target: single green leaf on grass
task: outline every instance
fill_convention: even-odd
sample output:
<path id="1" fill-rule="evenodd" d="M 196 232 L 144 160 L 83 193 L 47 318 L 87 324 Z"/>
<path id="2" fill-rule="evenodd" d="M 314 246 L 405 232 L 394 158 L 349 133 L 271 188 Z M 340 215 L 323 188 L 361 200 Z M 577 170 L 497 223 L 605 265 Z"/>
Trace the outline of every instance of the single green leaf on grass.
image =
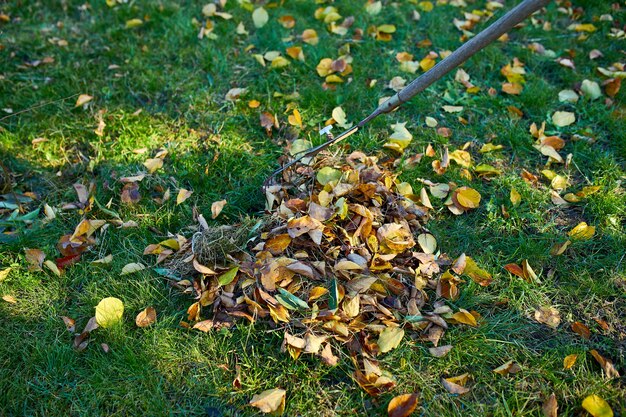
<path id="1" fill-rule="evenodd" d="M 102 299 L 96 307 L 96 312 L 95 316 L 97 324 L 101 327 L 105 328 L 113 325 L 121 320 L 124 312 L 124 304 L 120 299 L 113 297 L 109 297 Z"/>

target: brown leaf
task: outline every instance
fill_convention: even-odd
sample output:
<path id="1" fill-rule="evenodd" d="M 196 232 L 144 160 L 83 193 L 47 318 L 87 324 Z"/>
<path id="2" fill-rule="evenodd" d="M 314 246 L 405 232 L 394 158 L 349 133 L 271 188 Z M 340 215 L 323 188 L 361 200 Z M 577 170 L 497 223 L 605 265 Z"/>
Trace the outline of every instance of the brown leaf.
<path id="1" fill-rule="evenodd" d="M 320 354 L 320 356 L 324 363 L 325 363 L 330 366 L 336 366 L 338 363 L 339 358 L 333 354 L 332 350 L 331 345 L 330 343 L 327 343 L 322 350 Z"/>
<path id="2" fill-rule="evenodd" d="M 178 193 L 176 200 L 176 204 L 179 205 L 181 204 L 189 198 L 193 193 L 193 191 L 182 188 L 181 188 Z"/>
<path id="3" fill-rule="evenodd" d="M 542 307 L 534 312 L 534 316 L 535 320 L 552 328 L 556 329 L 559 325 L 561 320 L 559 311 L 553 307 Z"/>
<path id="4" fill-rule="evenodd" d="M 609 379 L 618 378 L 621 376 L 614 366 L 611 360 L 604 357 L 596 350 L 594 349 L 590 351 L 592 355 L 601 366 L 605 374 L 605 377 Z"/>
<path id="5" fill-rule="evenodd" d="M 462 395 L 470 391 L 470 388 L 465 387 L 464 385 L 467 381 L 469 374 L 466 373 L 456 377 L 445 378 L 441 378 L 441 381 L 444 387 L 449 393 L 453 394 Z"/>
<path id="6" fill-rule="evenodd" d="M 493 372 L 505 376 L 509 374 L 514 374 L 520 371 L 521 367 L 515 362 L 511 360 L 510 360 L 499 367 L 493 370 Z"/>
<path id="7" fill-rule="evenodd" d="M 542 411 L 544 416 L 547 417 L 557 417 L 558 404 L 557 403 L 556 397 L 554 393 L 552 393 L 544 402 L 542 406 Z"/>
<path id="8" fill-rule="evenodd" d="M 126 183 L 122 189 L 121 198 L 122 203 L 127 204 L 136 204 L 141 198 L 139 191 L 139 186 L 135 181 L 130 183 Z"/>
<path id="9" fill-rule="evenodd" d="M 585 339 L 588 340 L 590 339 L 590 330 L 586 325 L 582 323 L 577 321 L 577 322 L 572 323 L 571 327 L 574 332 L 578 334 Z"/>
<path id="10" fill-rule="evenodd" d="M 400 395 L 395 397 L 389 402 L 387 410 L 389 417 L 407 417 L 411 415 L 416 409 L 418 404 L 419 398 L 419 393 L 412 393 L 410 394 L 406 394 Z"/>
<path id="11" fill-rule="evenodd" d="M 37 271 L 42 271 L 42 265 L 44 260 L 46 256 L 44 252 L 39 249 L 25 249 L 25 253 L 26 259 L 29 264 L 28 270 L 32 272 Z"/>
<path id="12" fill-rule="evenodd" d="M 140 312 L 136 317 L 136 325 L 141 328 L 148 327 L 156 321 L 156 310 L 152 307 L 148 307 Z"/>
<path id="13" fill-rule="evenodd" d="M 429 348 L 429 353 L 433 356 L 439 358 L 446 356 L 453 347 L 452 345 L 444 345 L 446 346 L 435 347 Z"/>
<path id="14" fill-rule="evenodd" d="M 65 316 L 61 316 L 62 319 L 67 329 L 70 333 L 74 333 L 75 331 L 75 320 Z"/>

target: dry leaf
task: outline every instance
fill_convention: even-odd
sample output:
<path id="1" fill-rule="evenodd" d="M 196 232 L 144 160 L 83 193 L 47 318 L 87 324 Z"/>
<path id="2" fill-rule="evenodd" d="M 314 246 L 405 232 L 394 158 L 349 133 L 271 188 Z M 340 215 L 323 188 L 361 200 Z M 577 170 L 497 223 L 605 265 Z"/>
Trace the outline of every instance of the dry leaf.
<path id="1" fill-rule="evenodd" d="M 130 263 L 128 264 L 127 264 L 123 267 L 121 272 L 120 275 L 125 275 L 133 273 L 142 270 L 146 268 L 143 264 L 139 263 Z"/>
<path id="2" fill-rule="evenodd" d="M 44 252 L 39 249 L 25 249 L 25 255 L 26 259 L 29 264 L 28 270 L 32 272 L 37 271 L 41 271 L 42 269 L 43 262 L 46 256 Z"/>
<path id="3" fill-rule="evenodd" d="M 268 22 L 269 18 L 269 16 L 267 12 L 263 7 L 259 7 L 253 11 L 252 16 L 253 23 L 256 28 L 260 28 L 264 26 Z"/>
<path id="4" fill-rule="evenodd" d="M 5 295 L 1 297 L 3 298 L 2 299 L 7 302 L 13 304 L 17 303 L 17 302 L 16 298 L 10 295 Z"/>
<path id="5" fill-rule="evenodd" d="M 257 408 L 264 413 L 274 413 L 278 415 L 282 414 L 284 412 L 286 397 L 286 390 L 276 388 L 261 392 L 260 394 L 255 394 L 249 404 Z"/>
<path id="6" fill-rule="evenodd" d="M 137 326 L 142 328 L 147 327 L 154 323 L 156 320 L 156 310 L 152 307 L 148 307 L 140 312 L 136 317 L 135 321 Z"/>
<path id="7" fill-rule="evenodd" d="M 559 326 L 560 322 L 560 312 L 553 307 L 542 307 L 534 312 L 534 316 L 535 320 L 550 327 L 555 329 Z"/>
<path id="8" fill-rule="evenodd" d="M 176 204 L 179 205 L 183 203 L 185 201 L 193 194 L 193 190 L 187 190 L 183 188 L 181 188 L 178 193 L 176 200 Z"/>
<path id="9" fill-rule="evenodd" d="M 76 102 L 75 107 L 79 107 L 89 102 L 93 99 L 93 96 L 92 96 L 85 94 L 80 94 Z"/>
<path id="10" fill-rule="evenodd" d="M 561 111 L 556 111 L 552 116 L 552 122 L 555 126 L 560 127 L 564 127 L 573 124 L 576 120 L 575 114 L 571 112 Z"/>
<path id="11" fill-rule="evenodd" d="M 407 417 L 411 415 L 416 410 L 418 403 L 419 397 L 419 393 L 412 393 L 410 394 L 405 394 L 394 397 L 389 403 L 387 408 L 388 416 L 391 417 Z"/>
<path id="12" fill-rule="evenodd" d="M 378 339 L 377 343 L 379 347 L 379 351 L 382 353 L 385 353 L 397 347 L 400 343 L 404 335 L 404 330 L 400 328 L 396 327 L 386 327 L 381 333 Z"/>
<path id="13" fill-rule="evenodd" d="M 213 202 L 211 206 L 212 219 L 215 219 L 221 212 L 225 206 L 226 206 L 227 202 L 226 200 L 222 200 L 214 202 Z"/>
<path id="14" fill-rule="evenodd" d="M 552 393 L 544 402 L 542 406 L 542 410 L 544 417 L 557 417 L 558 413 L 557 414 L 558 406 L 556 398 L 556 397 L 554 393 Z"/>

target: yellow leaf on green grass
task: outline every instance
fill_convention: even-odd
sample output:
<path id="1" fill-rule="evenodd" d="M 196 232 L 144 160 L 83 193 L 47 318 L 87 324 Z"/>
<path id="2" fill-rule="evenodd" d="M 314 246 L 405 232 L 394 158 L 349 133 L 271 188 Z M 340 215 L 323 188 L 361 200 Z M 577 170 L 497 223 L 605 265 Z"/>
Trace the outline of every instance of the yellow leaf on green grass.
<path id="1" fill-rule="evenodd" d="M 573 367 L 577 360 L 578 355 L 576 354 L 570 354 L 565 357 L 563 363 L 563 367 L 565 370 L 569 369 Z"/>
<path id="2" fill-rule="evenodd" d="M 603 399 L 597 395 L 593 394 L 585 398 L 582 403 L 582 407 L 587 411 L 594 417 L 613 417 L 614 413 L 608 403 Z"/>
<path id="3" fill-rule="evenodd" d="M 302 119 L 300 113 L 297 109 L 294 109 L 292 115 L 288 115 L 288 121 L 290 125 L 295 126 L 302 128 Z"/>
<path id="4" fill-rule="evenodd" d="M 76 102 L 75 107 L 79 107 L 89 102 L 93 99 L 93 96 L 92 96 L 85 94 L 80 94 Z"/>
<path id="5" fill-rule="evenodd" d="M 124 310 L 124 304 L 120 299 L 113 297 L 108 297 L 101 300 L 95 308 L 96 312 L 95 317 L 96 317 L 96 321 L 100 327 L 106 328 L 120 321 L 122 318 Z"/>
<path id="6" fill-rule="evenodd" d="M 1 282 L 7 278 L 9 273 L 10 273 L 11 269 L 11 266 L 0 271 L 0 282 Z"/>
<path id="7" fill-rule="evenodd" d="M 269 18 L 269 16 L 267 12 L 263 7 L 258 7 L 260 8 L 255 9 L 252 14 L 253 23 L 256 28 L 260 28 L 264 26 L 268 22 Z"/>
<path id="8" fill-rule="evenodd" d="M 7 302 L 13 304 L 17 303 L 17 302 L 16 298 L 10 295 L 5 295 L 1 297 L 3 298 L 2 299 Z"/>
<path id="9" fill-rule="evenodd" d="M 570 231 L 569 230 L 568 234 L 571 238 L 575 240 L 589 240 L 593 236 L 595 232 L 595 226 L 590 226 L 585 222 L 581 222 Z"/>
<path id="10" fill-rule="evenodd" d="M 163 166 L 163 159 L 159 158 L 149 158 L 151 159 L 147 159 L 144 163 L 144 166 L 147 168 L 149 173 L 152 174 Z"/>
<path id="11" fill-rule="evenodd" d="M 120 275 L 125 275 L 129 274 L 145 269 L 144 265 L 140 263 L 129 263 L 123 267 L 121 272 Z"/>
<path id="12" fill-rule="evenodd" d="M 521 196 L 519 192 L 514 188 L 511 188 L 510 193 L 510 199 L 511 203 L 515 206 L 519 205 L 521 201 Z"/>
<path id="13" fill-rule="evenodd" d="M 419 397 L 419 393 L 412 393 L 408 394 L 405 394 L 394 397 L 389 403 L 387 409 L 388 417 L 407 417 L 411 415 L 416 410 L 418 403 Z"/>
<path id="14" fill-rule="evenodd" d="M 138 27 L 142 25 L 143 23 L 144 22 L 140 19 L 136 18 L 128 20 L 127 19 L 125 26 L 128 29 L 130 29 Z"/>
<path id="15" fill-rule="evenodd" d="M 464 208 L 477 208 L 479 205 L 481 199 L 481 195 L 475 190 L 469 187 L 460 187 L 455 191 L 456 198 L 459 204 Z"/>
<path id="16" fill-rule="evenodd" d="M 302 34 L 302 38 L 303 42 L 304 42 L 311 45 L 317 45 L 319 41 L 319 39 L 316 31 L 312 29 L 305 29 Z"/>
<path id="17" fill-rule="evenodd" d="M 214 202 L 213 202 L 211 206 L 212 219 L 214 219 L 219 216 L 219 215 L 223 209 L 227 204 L 227 200 L 222 200 Z"/>
<path id="18" fill-rule="evenodd" d="M 564 127 L 573 124 L 576 120 L 575 114 L 572 112 L 560 111 L 556 111 L 552 116 L 552 122 L 555 126 L 560 127 Z"/>
<path id="19" fill-rule="evenodd" d="M 460 309 L 459 312 L 453 314 L 452 316 L 455 320 L 459 322 L 473 327 L 477 327 L 479 325 L 478 324 L 475 317 L 468 311 L 464 309 Z"/>
<path id="20" fill-rule="evenodd" d="M 193 194 L 193 190 L 187 190 L 183 188 L 181 188 L 177 196 L 176 203 L 178 205 L 182 204 L 185 201 Z"/>
<path id="21" fill-rule="evenodd" d="M 280 415 L 284 412 L 286 397 L 286 390 L 276 388 L 274 389 L 270 389 L 254 395 L 249 404 L 257 408 L 264 413 L 272 413 L 276 415 Z"/>

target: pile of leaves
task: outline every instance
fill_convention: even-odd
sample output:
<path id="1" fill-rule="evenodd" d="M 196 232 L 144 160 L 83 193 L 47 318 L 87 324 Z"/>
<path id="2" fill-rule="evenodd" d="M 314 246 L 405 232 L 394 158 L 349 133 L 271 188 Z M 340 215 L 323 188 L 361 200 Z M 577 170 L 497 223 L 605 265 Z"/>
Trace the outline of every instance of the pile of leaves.
<path id="1" fill-rule="evenodd" d="M 480 194 L 471 188 L 425 181 L 424 187 L 416 193 L 408 183 L 399 181 L 396 174 L 372 157 L 357 151 L 346 156 L 323 155 L 309 165 L 300 165 L 285 171 L 277 182 L 264 188 L 268 218 L 242 249 L 211 265 L 201 264 L 202 254 L 183 244 L 175 254 L 197 272 L 193 280 L 180 280 L 176 284 L 195 296 L 197 301 L 188 308 L 188 321 L 182 325 L 203 331 L 232 326 L 236 319 L 263 320 L 284 330 L 283 348 L 296 360 L 301 354 L 316 355 L 329 365 L 336 365 L 339 359 L 333 352 L 333 345 L 344 345 L 355 364 L 355 380 L 368 394 L 377 395 L 396 386 L 393 377 L 379 368 L 377 357 L 399 346 L 405 338 L 432 344 L 434 355 L 444 356 L 452 346 L 437 347 L 449 325 L 477 326 L 481 318 L 476 311 L 453 310 L 446 301 L 456 299 L 464 275 L 484 286 L 491 282 L 491 275 L 464 254 L 454 259 L 438 250 L 436 239 L 423 225 L 429 214 L 431 197 L 442 199 L 456 213 L 463 213 L 478 206 Z M 163 254 L 157 248 L 169 246 L 167 242 L 162 245 L 151 245 L 146 253 Z"/>

